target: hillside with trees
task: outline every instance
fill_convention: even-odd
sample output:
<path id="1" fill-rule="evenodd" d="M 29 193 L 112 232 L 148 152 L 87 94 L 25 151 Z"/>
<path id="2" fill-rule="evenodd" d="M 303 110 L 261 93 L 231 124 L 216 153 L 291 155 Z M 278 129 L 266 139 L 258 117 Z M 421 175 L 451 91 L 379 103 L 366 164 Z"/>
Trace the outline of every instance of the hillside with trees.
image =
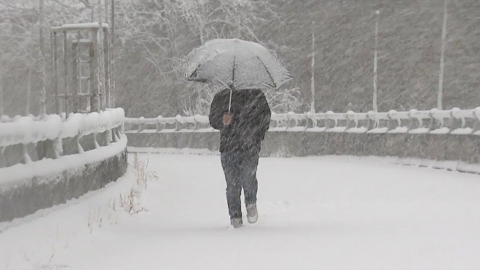
<path id="1" fill-rule="evenodd" d="M 439 79 L 442 26 L 444 11 L 443 1 L 421 0 L 390 1 L 384 0 L 364 0 L 358 1 L 336 0 L 167 0 L 148 1 L 116 0 L 116 70 L 117 106 L 122 106 L 129 116 L 169 116 L 177 114 L 206 114 L 214 90 L 205 85 L 187 82 L 183 77 L 181 59 L 191 49 L 212 38 L 240 38 L 259 42 L 275 52 L 294 75 L 294 80 L 277 92 L 269 91 L 268 95 L 272 106 L 279 112 L 293 111 L 303 112 L 310 110 L 312 66 L 312 34 L 315 34 L 315 111 L 372 111 L 374 49 L 376 10 L 380 10 L 378 42 L 378 111 L 420 109 L 430 109 L 436 107 Z M 38 97 L 41 75 L 39 46 L 38 1 L 0 1 L 0 68 L 5 114 L 10 115 L 38 114 Z M 445 57 L 444 108 L 471 108 L 479 105 L 480 73 L 480 2 L 476 0 L 450 1 L 447 7 L 448 18 Z M 45 0 L 45 21 L 47 72 L 50 68 L 50 52 L 49 27 L 66 23 L 89 22 L 95 12 L 96 0 Z M 47 97 L 51 97 L 51 80 L 47 78 Z M 51 98 L 49 98 L 48 111 L 52 111 Z"/>

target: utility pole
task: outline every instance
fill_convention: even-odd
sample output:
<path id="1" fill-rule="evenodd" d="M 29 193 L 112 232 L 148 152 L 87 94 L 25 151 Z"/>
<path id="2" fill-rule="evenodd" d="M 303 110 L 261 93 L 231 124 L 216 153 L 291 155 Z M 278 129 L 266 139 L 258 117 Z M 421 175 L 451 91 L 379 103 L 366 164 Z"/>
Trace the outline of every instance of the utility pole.
<path id="1" fill-rule="evenodd" d="M 312 24 L 312 52 L 311 71 L 311 107 L 310 109 L 311 113 L 315 113 L 315 31 L 315 21 L 313 21 Z"/>
<path id="2" fill-rule="evenodd" d="M 374 92 L 373 93 L 373 111 L 376 112 L 378 111 L 377 102 L 378 93 L 377 84 L 377 79 L 378 55 L 378 39 L 379 19 L 380 11 L 376 10 L 376 14 L 375 33 L 375 38 L 374 59 L 374 73 L 373 88 Z"/>
<path id="3" fill-rule="evenodd" d="M 39 17 L 40 15 L 39 22 L 40 43 L 41 63 L 41 88 L 40 86 L 41 91 L 40 96 L 40 110 L 39 115 L 41 116 L 45 116 L 46 114 L 46 67 L 45 54 L 44 35 L 43 31 L 44 11 L 44 2 L 43 0 L 39 0 Z"/>
<path id="4" fill-rule="evenodd" d="M 443 20 L 442 33 L 441 52 L 440 69 L 439 80 L 439 84 L 437 102 L 437 109 L 442 111 L 443 107 L 443 103 L 442 101 L 443 97 L 443 93 L 444 71 L 444 67 L 445 53 L 446 45 L 447 25 L 447 21 L 448 11 L 447 13 L 448 0 L 444 0 L 444 13 Z"/>
<path id="5" fill-rule="evenodd" d="M 1 50 L 0 52 L 0 117 L 4 115 L 4 81 L 3 83 L 4 77 L 4 71 L 2 61 L 3 52 Z M 1 122 L 1 118 L 0 118 L 0 122 Z"/>
<path id="6" fill-rule="evenodd" d="M 115 37 L 114 34 L 115 33 L 114 29 L 115 23 L 114 16 L 115 4 L 114 0 L 111 0 L 111 12 L 110 31 L 111 43 L 110 41 L 111 48 L 110 53 L 111 55 L 110 59 L 111 63 L 110 72 L 110 79 L 111 103 L 111 107 L 115 107 L 116 98 L 115 83 L 115 50 L 114 41 Z"/>
<path id="7" fill-rule="evenodd" d="M 0 117 L 3 116 L 4 112 L 4 95 L 3 78 L 3 68 L 1 64 L 0 65 Z M 0 121 L 1 123 L 1 118 Z M 1 57 L 0 58 L 1 61 Z M 1 53 L 0 55 L 1 56 Z"/>
<path id="8" fill-rule="evenodd" d="M 98 22 L 99 28 L 98 32 L 97 55 L 97 63 L 98 70 L 97 68 L 98 73 L 96 74 L 98 77 L 97 83 L 98 81 L 99 97 L 99 101 L 100 105 L 99 110 L 105 110 L 106 106 L 106 91 L 104 82 L 105 78 L 104 59 L 104 54 L 103 50 L 104 42 L 104 34 L 105 34 L 102 21 L 102 0 L 97 0 L 98 8 Z M 109 0 L 104 0 L 107 1 Z"/>

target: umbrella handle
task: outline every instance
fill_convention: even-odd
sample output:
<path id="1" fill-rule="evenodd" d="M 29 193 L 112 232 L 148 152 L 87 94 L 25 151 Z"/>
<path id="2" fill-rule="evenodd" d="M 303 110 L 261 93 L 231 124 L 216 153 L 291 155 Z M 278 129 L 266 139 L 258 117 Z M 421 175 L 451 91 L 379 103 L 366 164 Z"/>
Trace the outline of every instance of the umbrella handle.
<path id="1" fill-rule="evenodd" d="M 233 91 L 231 88 L 230 90 L 229 105 L 228 110 L 229 114 L 231 112 L 232 98 Z"/>

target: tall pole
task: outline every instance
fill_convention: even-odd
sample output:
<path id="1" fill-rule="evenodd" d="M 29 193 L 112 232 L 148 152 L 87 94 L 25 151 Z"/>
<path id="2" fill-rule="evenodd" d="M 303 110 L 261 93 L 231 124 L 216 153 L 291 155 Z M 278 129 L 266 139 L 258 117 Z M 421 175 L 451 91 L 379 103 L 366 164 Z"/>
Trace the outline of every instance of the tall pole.
<path id="1" fill-rule="evenodd" d="M 64 100 L 65 117 L 69 116 L 68 115 L 68 104 L 69 94 L 68 75 L 69 77 L 68 68 L 68 43 L 67 30 L 63 31 L 63 42 L 64 66 L 64 92 L 65 96 L 64 97 L 65 102 Z M 60 113 L 60 109 L 59 112 L 57 113 Z"/>
<path id="2" fill-rule="evenodd" d="M 0 65 L 0 116 L 3 116 L 4 112 L 4 95 L 3 78 L 3 67 L 1 63 Z M 1 118 L 0 121 L 1 123 Z M 1 56 L 0 58 L 1 60 Z"/>
<path id="3" fill-rule="evenodd" d="M 110 77 L 111 101 L 111 107 L 115 107 L 116 94 L 115 83 L 115 54 L 114 37 L 115 39 L 114 32 L 114 25 L 115 27 L 114 21 L 115 23 L 114 16 L 114 0 L 111 0 L 111 16 L 110 27 L 111 43 L 110 41 L 111 49 L 111 55 L 110 62 L 111 60 Z"/>
<path id="4" fill-rule="evenodd" d="M 3 64 L 1 60 L 2 60 L 2 51 L 0 51 L 0 117 L 4 115 L 4 84 L 3 86 L 4 75 Z M 1 122 L 1 118 L 0 118 L 0 122 Z"/>
<path id="5" fill-rule="evenodd" d="M 311 113 L 315 113 L 315 31 L 315 21 L 313 21 L 312 24 L 312 52 L 311 71 L 311 107 L 310 109 Z"/>
<path id="6" fill-rule="evenodd" d="M 378 54 L 378 37 L 379 19 L 380 11 L 378 10 L 374 13 L 376 13 L 375 34 L 375 38 L 374 59 L 374 71 L 373 90 L 374 90 L 373 95 L 373 111 L 377 112 L 378 111 L 377 102 L 378 91 L 377 86 L 377 78 Z"/>
<path id="7" fill-rule="evenodd" d="M 106 107 L 109 108 L 111 107 L 111 103 L 110 82 L 110 73 L 109 75 L 110 67 L 110 56 L 109 39 L 108 34 L 109 36 L 108 28 L 107 28 L 104 33 L 103 45 L 104 47 L 104 69 L 105 73 L 104 81 L 105 95 L 106 103 Z M 109 2 L 108 0 L 105 0 L 104 4 L 105 4 L 104 10 L 105 14 L 105 21 L 108 25 L 109 15 L 108 11 Z"/>
<path id="8" fill-rule="evenodd" d="M 444 65 L 445 53 L 446 45 L 447 25 L 447 21 L 448 11 L 447 13 L 448 0 L 444 0 L 444 12 L 443 21 L 442 32 L 441 53 L 440 67 L 439 82 L 438 92 L 437 103 L 437 109 L 442 110 L 443 108 L 443 101 L 442 103 L 443 96 L 443 92 L 444 70 Z"/>
<path id="9" fill-rule="evenodd" d="M 42 74 L 41 82 L 40 105 L 40 110 L 39 115 L 41 116 L 45 116 L 46 114 L 46 67 L 45 54 L 44 35 L 43 31 L 44 11 L 44 1 L 40 0 L 39 5 L 39 17 L 40 15 L 39 22 L 40 41 L 41 61 L 41 76 Z"/>
<path id="10" fill-rule="evenodd" d="M 32 68 L 30 65 L 28 68 L 28 74 L 27 89 L 26 102 L 26 106 L 25 115 L 29 115 L 30 113 L 31 94 L 31 82 Z"/>
<path id="11" fill-rule="evenodd" d="M 97 47 L 95 49 L 97 50 L 98 80 L 98 86 L 100 97 L 99 95 L 100 106 L 100 110 L 104 110 L 106 107 L 106 99 L 104 86 L 105 72 L 103 63 L 104 57 L 103 53 L 104 31 L 102 20 L 102 4 L 101 0 L 98 0 L 98 23 L 99 27 Z"/>

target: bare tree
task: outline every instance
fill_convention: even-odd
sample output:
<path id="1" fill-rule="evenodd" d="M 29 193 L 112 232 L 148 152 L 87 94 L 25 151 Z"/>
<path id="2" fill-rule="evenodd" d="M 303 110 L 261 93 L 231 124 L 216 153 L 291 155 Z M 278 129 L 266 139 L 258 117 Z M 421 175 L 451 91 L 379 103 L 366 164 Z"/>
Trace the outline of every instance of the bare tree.
<path id="1" fill-rule="evenodd" d="M 266 20 L 275 14 L 272 9 L 268 1 L 234 0 L 213 0 L 209 1 L 199 0 L 184 0 L 175 2 L 181 15 L 187 22 L 193 34 L 198 35 L 201 45 L 207 40 L 212 38 L 235 37 L 239 38 L 242 37 L 250 38 L 257 42 L 261 42 L 256 35 L 255 30 L 259 23 Z"/>
<path id="2" fill-rule="evenodd" d="M 266 96 L 272 111 L 276 113 L 300 112 L 302 107 L 301 92 L 297 86 L 292 88 L 281 89 L 279 90 L 275 89 L 271 89 L 266 91 Z"/>

